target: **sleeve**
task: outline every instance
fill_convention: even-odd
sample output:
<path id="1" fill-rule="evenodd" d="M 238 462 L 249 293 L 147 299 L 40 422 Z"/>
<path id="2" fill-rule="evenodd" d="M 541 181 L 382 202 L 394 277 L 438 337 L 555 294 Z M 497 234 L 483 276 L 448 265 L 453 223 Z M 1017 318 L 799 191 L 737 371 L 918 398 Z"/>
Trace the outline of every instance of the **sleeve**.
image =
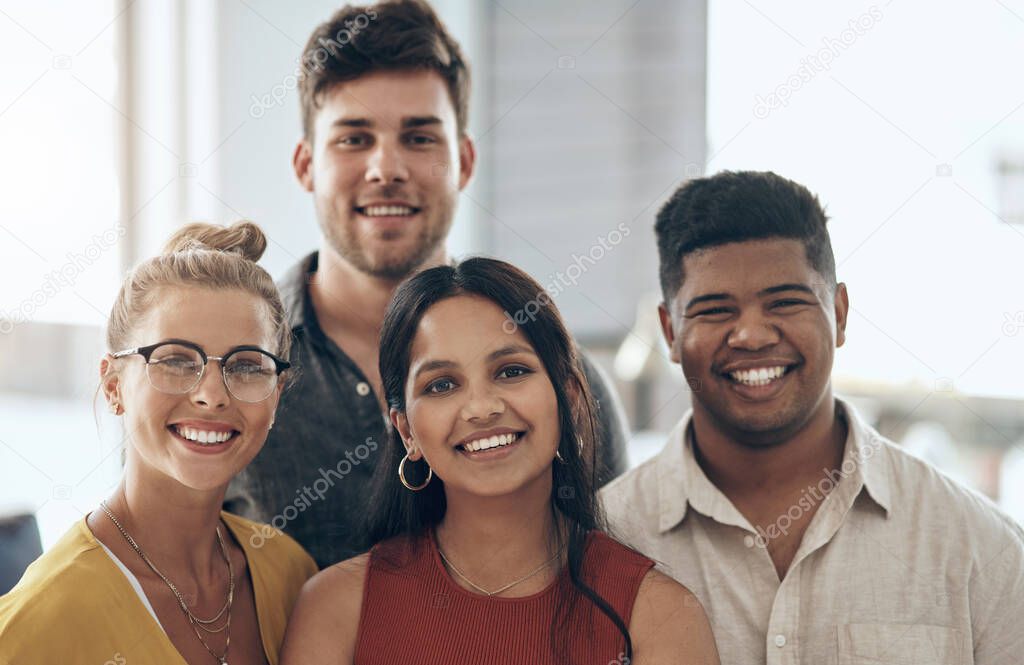
<path id="1" fill-rule="evenodd" d="M 1024 531 L 1018 525 L 1010 523 L 1005 530 L 1007 537 L 990 549 L 986 548 L 989 558 L 976 567 L 969 582 L 971 617 L 975 665 L 1019 665 L 1024 648 Z"/>
<path id="2" fill-rule="evenodd" d="M 599 471 L 598 488 L 625 472 L 628 468 L 628 459 L 627 446 L 629 438 L 628 422 L 617 394 L 609 379 L 590 359 L 586 353 L 581 350 L 580 359 L 581 368 L 589 384 L 596 404 L 599 423 L 600 446 L 598 452 Z"/>

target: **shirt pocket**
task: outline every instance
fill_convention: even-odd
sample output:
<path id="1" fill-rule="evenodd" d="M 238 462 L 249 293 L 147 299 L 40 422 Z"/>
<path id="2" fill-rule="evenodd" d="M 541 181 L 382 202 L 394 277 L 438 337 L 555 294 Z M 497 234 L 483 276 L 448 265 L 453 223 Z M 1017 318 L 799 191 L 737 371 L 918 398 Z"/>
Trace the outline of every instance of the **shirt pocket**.
<path id="1" fill-rule="evenodd" d="M 973 661 L 964 659 L 963 634 L 955 629 L 936 626 L 908 624 L 848 624 L 838 626 L 838 665 L 967 665 Z"/>

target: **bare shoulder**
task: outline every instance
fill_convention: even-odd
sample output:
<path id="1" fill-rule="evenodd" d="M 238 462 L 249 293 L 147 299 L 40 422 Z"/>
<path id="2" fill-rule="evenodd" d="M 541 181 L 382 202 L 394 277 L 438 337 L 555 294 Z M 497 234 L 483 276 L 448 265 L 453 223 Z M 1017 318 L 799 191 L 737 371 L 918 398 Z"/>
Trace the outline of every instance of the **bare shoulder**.
<path id="1" fill-rule="evenodd" d="M 282 664 L 299 663 L 317 665 L 352 663 L 361 613 L 364 587 L 369 558 L 367 553 L 333 565 L 317 573 L 304 584 L 288 624 L 282 651 Z"/>
<path id="2" fill-rule="evenodd" d="M 629 628 L 634 652 L 633 665 L 659 665 L 673 663 L 685 663 L 695 665 L 718 665 L 720 661 L 708 618 L 700 602 L 694 594 L 676 581 L 659 571 L 652 568 L 641 582 L 634 604 Z"/>

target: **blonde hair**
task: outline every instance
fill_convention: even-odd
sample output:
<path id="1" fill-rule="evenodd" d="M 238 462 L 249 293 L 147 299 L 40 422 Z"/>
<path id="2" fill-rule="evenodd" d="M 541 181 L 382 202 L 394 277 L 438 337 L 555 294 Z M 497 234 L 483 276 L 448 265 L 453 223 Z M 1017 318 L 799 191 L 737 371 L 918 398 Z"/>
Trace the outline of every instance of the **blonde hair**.
<path id="1" fill-rule="evenodd" d="M 272 277 L 256 263 L 264 253 L 267 243 L 265 235 L 257 225 L 248 221 L 239 221 L 227 227 L 205 223 L 191 223 L 181 228 L 167 241 L 161 254 L 143 262 L 133 269 L 123 282 L 109 317 L 107 331 L 108 350 L 113 353 L 129 347 L 132 330 L 154 304 L 153 297 L 159 288 L 169 286 L 215 289 L 237 289 L 261 297 L 269 309 L 277 348 L 272 351 L 283 358 L 289 357 L 291 333 L 280 296 Z"/>

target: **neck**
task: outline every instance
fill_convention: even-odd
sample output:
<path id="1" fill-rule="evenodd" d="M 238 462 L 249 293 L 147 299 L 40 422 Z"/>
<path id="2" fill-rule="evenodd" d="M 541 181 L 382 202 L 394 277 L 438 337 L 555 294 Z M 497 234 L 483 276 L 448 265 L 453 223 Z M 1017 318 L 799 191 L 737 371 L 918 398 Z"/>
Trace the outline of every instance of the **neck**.
<path id="1" fill-rule="evenodd" d="M 474 582 L 485 588 L 494 589 L 532 571 L 558 553 L 564 540 L 550 501 L 551 481 L 548 475 L 545 483 L 537 483 L 537 488 L 507 496 L 497 497 L 469 496 L 446 488 L 447 502 L 446 515 L 437 528 L 438 547 Z M 561 566 L 554 563 L 550 568 L 539 573 L 531 586 L 546 586 Z"/>
<path id="2" fill-rule="evenodd" d="M 838 469 L 842 462 L 847 431 L 844 421 L 837 417 L 834 399 L 829 390 L 809 420 L 798 430 L 775 442 L 767 443 L 759 441 L 753 444 L 718 424 L 708 413 L 695 403 L 692 423 L 694 439 L 694 451 L 698 462 L 711 482 L 730 498 L 768 495 L 806 484 L 808 478 L 820 477 L 824 470 Z"/>
<path id="3" fill-rule="evenodd" d="M 193 490 L 164 475 L 148 470 L 130 454 L 122 483 L 106 503 L 120 524 L 161 571 L 171 579 L 194 579 L 200 582 L 219 580 L 225 576 L 224 565 L 216 534 L 219 526 L 226 545 L 230 548 L 231 536 L 220 522 L 220 511 L 227 486 L 207 491 Z M 94 511 L 91 518 L 110 523 L 118 537 L 124 539 L 103 511 Z"/>
<path id="4" fill-rule="evenodd" d="M 310 291 L 314 307 L 322 328 L 368 338 L 375 341 L 379 334 L 386 310 L 397 287 L 407 275 L 399 278 L 385 278 L 362 272 L 324 243 L 319 250 L 316 277 L 310 283 Z M 447 253 L 443 246 L 416 270 L 423 270 L 447 262 Z"/>

